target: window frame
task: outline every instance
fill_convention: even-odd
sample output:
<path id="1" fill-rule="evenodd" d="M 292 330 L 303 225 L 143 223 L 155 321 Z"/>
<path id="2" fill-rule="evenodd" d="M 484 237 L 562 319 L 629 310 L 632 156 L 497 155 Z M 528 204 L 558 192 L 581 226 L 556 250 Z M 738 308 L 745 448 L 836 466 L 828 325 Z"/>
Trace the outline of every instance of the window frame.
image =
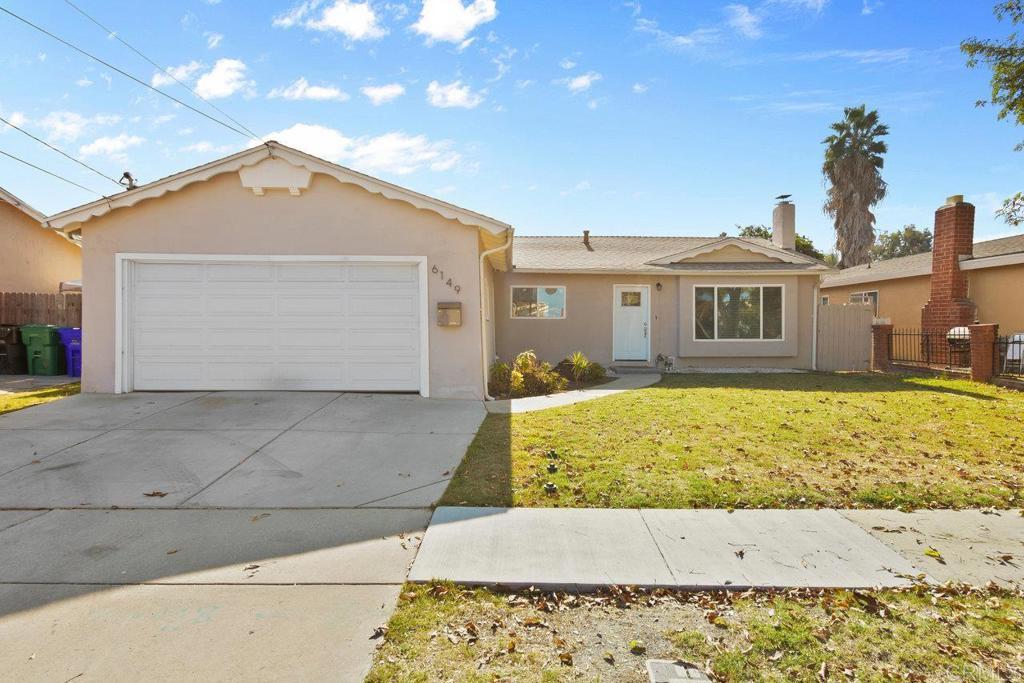
<path id="1" fill-rule="evenodd" d="M 880 295 L 879 290 L 876 289 L 872 290 L 867 290 L 852 292 L 850 292 L 848 296 L 849 298 L 848 303 L 854 304 L 858 303 L 862 304 L 867 302 L 862 298 L 866 295 L 874 294 L 874 305 L 873 316 L 877 318 L 880 308 Z M 856 302 L 851 299 L 855 296 L 861 296 L 861 302 Z"/>
<path id="2" fill-rule="evenodd" d="M 691 338 L 694 343 L 731 343 L 735 342 L 752 343 L 780 343 L 786 341 L 786 285 L 771 283 L 748 283 L 744 284 L 694 284 L 692 288 L 692 323 Z M 760 307 L 759 312 L 760 337 L 745 339 L 718 339 L 718 288 L 757 288 L 761 290 L 759 300 Z M 714 322 L 713 322 L 715 338 L 711 339 L 703 339 L 697 338 L 696 292 L 697 288 L 710 288 L 714 290 Z M 763 337 L 764 325 L 763 307 L 764 303 L 763 288 L 777 288 L 781 290 L 780 295 L 781 337 L 768 339 Z"/>
<path id="3" fill-rule="evenodd" d="M 562 320 L 566 319 L 568 306 L 567 289 L 566 285 L 528 285 L 517 284 L 513 285 L 509 285 L 509 315 L 511 320 Z M 562 290 L 563 305 L 562 310 L 562 315 L 558 317 L 530 316 L 519 316 L 515 315 L 514 289 L 534 289 L 534 290 L 553 288 Z"/>
<path id="4" fill-rule="evenodd" d="M 821 295 L 820 300 L 820 305 L 830 305 L 830 295 Z"/>

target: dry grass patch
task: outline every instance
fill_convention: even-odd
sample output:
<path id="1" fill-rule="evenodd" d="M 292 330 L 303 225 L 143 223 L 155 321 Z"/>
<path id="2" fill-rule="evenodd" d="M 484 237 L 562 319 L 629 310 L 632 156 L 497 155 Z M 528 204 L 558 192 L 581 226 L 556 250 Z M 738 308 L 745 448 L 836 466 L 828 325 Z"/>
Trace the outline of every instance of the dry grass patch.
<path id="1" fill-rule="evenodd" d="M 488 416 L 441 502 L 448 505 L 515 505 L 520 506 L 714 508 L 880 507 L 884 508 L 1020 506 L 1024 474 L 1024 393 L 963 380 L 868 374 L 670 375 L 652 387 L 565 407 L 524 414 Z M 557 486 L 554 492 L 544 491 L 547 481 Z"/>
<path id="2" fill-rule="evenodd" d="M 646 681 L 644 667 L 646 658 L 680 659 L 697 664 L 718 681 L 815 681 L 832 680 L 936 682 L 1020 680 L 1024 673 L 1024 598 L 1018 593 L 957 587 L 925 588 L 879 592 L 698 593 L 617 589 L 591 597 L 529 593 L 501 594 L 440 583 L 427 586 L 406 586 L 367 680 L 373 683 L 387 681 Z"/>

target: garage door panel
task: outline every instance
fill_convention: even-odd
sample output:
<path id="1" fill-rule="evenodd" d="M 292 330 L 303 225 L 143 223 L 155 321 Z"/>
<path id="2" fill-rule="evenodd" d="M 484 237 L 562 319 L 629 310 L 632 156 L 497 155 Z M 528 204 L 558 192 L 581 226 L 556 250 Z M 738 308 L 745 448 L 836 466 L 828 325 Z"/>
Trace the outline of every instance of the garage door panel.
<path id="1" fill-rule="evenodd" d="M 288 262 L 214 263 L 135 263 L 131 310 L 133 387 L 137 390 L 285 389 L 290 390 L 372 390 L 419 391 L 420 387 L 420 301 L 418 267 L 414 264 Z"/>

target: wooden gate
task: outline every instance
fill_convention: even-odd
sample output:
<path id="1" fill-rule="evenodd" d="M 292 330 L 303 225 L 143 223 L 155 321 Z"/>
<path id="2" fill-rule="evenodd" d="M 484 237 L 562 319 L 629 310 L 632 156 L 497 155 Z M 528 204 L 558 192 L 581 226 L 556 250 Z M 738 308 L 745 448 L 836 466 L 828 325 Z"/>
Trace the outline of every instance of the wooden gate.
<path id="1" fill-rule="evenodd" d="M 817 343 L 817 369 L 821 371 L 864 371 L 869 370 L 872 344 L 871 329 L 873 317 L 873 310 L 871 304 L 843 304 L 841 305 L 819 305 L 818 312 Z"/>

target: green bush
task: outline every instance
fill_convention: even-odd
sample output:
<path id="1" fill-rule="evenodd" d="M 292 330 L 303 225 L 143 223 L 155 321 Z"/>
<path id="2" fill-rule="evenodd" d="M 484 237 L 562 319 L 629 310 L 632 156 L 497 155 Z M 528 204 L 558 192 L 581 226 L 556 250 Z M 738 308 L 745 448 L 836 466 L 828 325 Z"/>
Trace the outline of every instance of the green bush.
<path id="1" fill-rule="evenodd" d="M 564 391 L 568 384 L 567 379 L 553 369 L 550 363 L 538 361 L 535 352 L 528 350 L 516 356 L 511 365 L 500 361 L 494 363 L 490 369 L 489 394 L 498 397 L 517 397 L 541 395 Z"/>
<path id="2" fill-rule="evenodd" d="M 589 359 L 582 352 L 577 351 L 561 361 L 556 367 L 556 371 L 566 378 L 578 384 L 590 383 L 604 379 L 607 373 L 603 366 Z"/>

